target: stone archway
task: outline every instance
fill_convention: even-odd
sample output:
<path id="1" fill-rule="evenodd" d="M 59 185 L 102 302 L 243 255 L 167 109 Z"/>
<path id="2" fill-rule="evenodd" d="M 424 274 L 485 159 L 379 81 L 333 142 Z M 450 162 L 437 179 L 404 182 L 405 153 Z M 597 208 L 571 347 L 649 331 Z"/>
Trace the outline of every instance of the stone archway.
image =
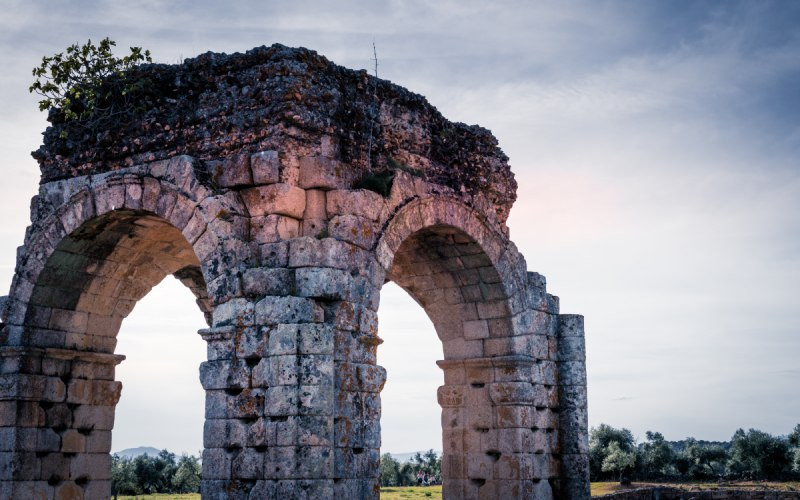
<path id="1" fill-rule="evenodd" d="M 204 498 L 375 498 L 379 495 L 380 395 L 386 373 L 377 363 L 379 294 L 385 280 L 395 281 L 421 303 L 443 341 L 445 385 L 438 391 L 444 417 L 445 493 L 446 498 L 588 498 L 586 395 L 582 317 L 559 314 L 557 298 L 547 294 L 543 276 L 528 271 L 504 224 L 515 197 L 515 183 L 505 158 L 488 130 L 449 122 L 422 98 L 394 85 L 336 66 L 312 51 L 275 46 L 230 56 L 207 54 L 178 65 L 146 68 L 162 95 L 142 119 L 113 129 L 103 138 L 64 142 L 56 124 L 45 133 L 45 144 L 35 155 L 42 169 L 42 186 L 33 203 L 32 222 L 19 255 L 12 290 L 2 306 L 0 407 L 0 496 L 19 497 L 103 498 L 108 493 L 108 431 L 120 385 L 113 380 L 114 334 L 130 307 L 166 274 L 175 274 L 194 291 L 210 325 L 199 332 L 208 344 L 208 360 L 200 366 L 200 380 L 206 392 L 202 490 Z M 76 419 L 84 404 L 99 410 Z"/>
<path id="2" fill-rule="evenodd" d="M 387 278 L 401 286 L 421 305 L 431 320 L 443 345 L 444 359 L 438 362 L 445 375 L 445 385 L 440 387 L 438 397 L 442 409 L 443 457 L 443 492 L 447 498 L 551 498 L 559 473 L 557 356 L 548 350 L 558 334 L 558 309 L 552 298 L 548 301 L 539 276 L 532 273 L 544 302 L 530 304 L 525 293 L 530 286 L 524 261 L 505 237 L 487 224 L 481 215 L 458 200 L 446 197 L 418 199 L 403 207 L 391 221 L 378 246 L 384 259 L 391 259 Z"/>
<path id="3" fill-rule="evenodd" d="M 34 203 L 34 209 L 45 208 L 49 212 L 32 226 L 19 259 L 11 296 L 5 305 L 2 356 L 4 378 L 3 409 L 3 448 L 5 480 L 1 496 L 11 498 L 33 498 L 54 496 L 58 498 L 107 498 L 110 494 L 110 450 L 115 408 L 122 385 L 114 377 L 115 367 L 125 356 L 115 354 L 116 337 L 122 322 L 138 301 L 167 275 L 174 275 L 195 294 L 199 308 L 211 319 L 211 304 L 200 262 L 188 238 L 196 232 L 212 230 L 204 223 L 189 224 L 214 202 L 197 203 L 183 194 L 162 174 L 185 175 L 188 158 L 180 158 L 160 165 L 153 165 L 147 175 L 102 175 L 82 183 L 64 181 L 50 185 Z"/>

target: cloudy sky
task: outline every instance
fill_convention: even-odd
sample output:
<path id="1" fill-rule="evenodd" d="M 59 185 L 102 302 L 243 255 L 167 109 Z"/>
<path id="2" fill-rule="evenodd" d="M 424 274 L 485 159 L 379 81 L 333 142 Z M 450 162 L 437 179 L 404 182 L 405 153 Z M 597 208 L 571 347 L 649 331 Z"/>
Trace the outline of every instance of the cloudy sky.
<path id="1" fill-rule="evenodd" d="M 659 430 L 668 438 L 728 439 L 739 426 L 785 435 L 800 419 L 800 97 L 800 2 L 641 2 L 321 1 L 144 1 L 140 2 L 4 0 L 0 5 L 0 140 L 4 151 L 0 187 L 0 290 L 9 289 L 17 245 L 22 243 L 29 200 L 37 189 L 38 168 L 28 153 L 38 147 L 46 122 L 28 91 L 32 69 L 43 56 L 62 51 L 68 44 L 111 36 L 122 47 L 137 45 L 149 48 L 158 62 L 173 63 L 209 50 L 235 52 L 274 42 L 311 48 L 350 68 L 370 68 L 373 39 L 377 45 L 380 76 L 424 95 L 448 118 L 491 128 L 508 156 L 520 188 L 510 220 L 511 235 L 533 270 L 547 275 L 549 290 L 561 297 L 562 311 L 586 315 L 590 423 L 629 427 L 641 439 L 646 430 Z M 194 332 L 204 325 L 189 293 L 170 277 L 141 302 L 123 326 L 117 351 L 128 356 L 117 372 L 124 385 L 114 436 L 114 450 L 145 444 L 193 453 L 201 448 L 203 397 L 195 369 L 204 356 L 204 344 Z M 390 373 L 384 395 L 383 450 L 400 452 L 441 447 L 435 389 L 443 380 L 433 361 L 442 357 L 440 343 L 422 310 L 399 290 L 388 285 L 382 295 L 380 361 Z"/>

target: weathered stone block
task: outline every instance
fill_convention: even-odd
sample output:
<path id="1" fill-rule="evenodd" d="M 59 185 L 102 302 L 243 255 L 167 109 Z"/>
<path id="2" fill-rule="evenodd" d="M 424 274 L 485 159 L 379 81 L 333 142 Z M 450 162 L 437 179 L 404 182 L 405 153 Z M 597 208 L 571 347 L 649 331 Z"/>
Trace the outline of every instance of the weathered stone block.
<path id="1" fill-rule="evenodd" d="M 257 418 L 263 414 L 265 402 L 265 394 L 263 389 L 257 388 L 247 388 L 249 389 L 238 390 L 234 393 L 222 390 L 206 390 L 205 414 L 207 419 L 244 418 Z"/>
<path id="2" fill-rule="evenodd" d="M 519 427 L 530 428 L 534 426 L 535 422 L 535 410 L 530 406 L 500 406 L 495 409 L 496 413 L 497 423 L 497 428 L 508 428 Z"/>
<path id="3" fill-rule="evenodd" d="M 474 320 L 472 321 L 465 321 L 463 327 L 464 337 L 471 340 L 480 339 L 489 337 L 489 328 L 486 320 Z"/>
<path id="4" fill-rule="evenodd" d="M 333 448 L 326 446 L 297 446 L 297 467 L 296 471 L 297 477 L 310 479 L 331 477 L 333 470 Z"/>
<path id="5" fill-rule="evenodd" d="M 268 243 L 259 245 L 261 264 L 266 267 L 272 268 L 283 267 L 288 267 L 289 243 L 285 241 L 278 241 L 280 242 Z"/>
<path id="6" fill-rule="evenodd" d="M 269 337 L 268 351 L 271 355 L 292 354 L 296 354 L 298 350 L 298 339 L 303 325 L 299 324 L 277 324 L 270 330 Z"/>
<path id="7" fill-rule="evenodd" d="M 228 359 L 224 360 L 207 361 L 200 364 L 200 382 L 204 389 L 225 389 L 244 388 L 248 387 L 250 371 L 245 361 L 237 359 Z"/>
<path id="8" fill-rule="evenodd" d="M 253 183 L 257 185 L 262 184 L 271 184 L 279 182 L 280 178 L 280 165 L 278 151 L 261 151 L 250 156 L 250 165 L 252 173 Z"/>
<path id="9" fill-rule="evenodd" d="M 109 431 L 92 430 L 86 437 L 86 453 L 109 453 L 111 450 L 111 432 Z"/>
<path id="10" fill-rule="evenodd" d="M 83 428 L 92 428 L 95 430 L 109 430 L 113 429 L 114 421 L 114 406 L 101 406 L 95 405 L 83 404 L 76 407 L 73 411 L 73 426 L 78 429 Z"/>
<path id="11" fill-rule="evenodd" d="M 563 361 L 558 363 L 559 373 L 559 383 L 562 385 L 579 385 L 586 386 L 586 374 L 585 363 L 582 361 Z"/>
<path id="12" fill-rule="evenodd" d="M 584 318 L 582 315 L 560 314 L 558 317 L 558 335 L 561 337 L 565 337 L 584 336 Z"/>
<path id="13" fill-rule="evenodd" d="M 304 189 L 339 189 L 346 186 L 349 186 L 352 181 L 352 171 L 339 162 L 324 156 L 307 156 L 299 158 L 299 176 L 298 181 L 300 186 Z"/>
<path id="14" fill-rule="evenodd" d="M 562 409 L 581 408 L 587 408 L 587 390 L 586 386 L 561 386 L 559 389 L 559 405 Z"/>
<path id="15" fill-rule="evenodd" d="M 299 354 L 325 354 L 332 355 L 334 352 L 334 335 L 332 325 L 324 324 L 308 324 L 306 325 L 299 325 L 298 332 L 297 347 Z"/>
<path id="16" fill-rule="evenodd" d="M 299 413 L 303 415 L 333 415 L 334 411 L 334 387 L 332 383 L 327 385 L 301 385 L 298 389 L 298 397 L 299 401 L 298 406 Z"/>
<path id="17" fill-rule="evenodd" d="M 331 300 L 349 300 L 354 292 L 354 280 L 350 273 L 339 269 L 327 268 L 299 268 L 295 271 L 296 275 L 296 295 L 303 297 L 321 298 Z"/>
<path id="18" fill-rule="evenodd" d="M 259 387 L 266 388 L 270 386 L 272 382 L 271 368 L 272 364 L 271 359 L 266 357 L 260 359 L 252 369 L 250 377 L 250 387 Z"/>
<path id="19" fill-rule="evenodd" d="M 370 250 L 377 239 L 379 229 L 375 223 L 366 218 L 353 215 L 340 215 L 330 219 L 328 226 L 328 231 L 331 237 L 341 241 L 349 242 L 363 249 Z"/>
<path id="20" fill-rule="evenodd" d="M 318 238 L 328 237 L 328 223 L 327 219 L 304 219 L 301 224 L 301 229 L 300 234 L 303 236 Z"/>
<path id="21" fill-rule="evenodd" d="M 75 429 L 67 429 L 61 436 L 61 453 L 80 453 L 86 451 L 86 437 Z"/>
<path id="22" fill-rule="evenodd" d="M 221 161 L 210 161 L 206 162 L 206 167 L 213 181 L 221 187 L 231 187 L 252 185 L 253 183 L 250 166 L 250 156 L 246 154 L 234 154 Z"/>
<path id="23" fill-rule="evenodd" d="M 552 386 L 558 384 L 558 365 L 555 361 L 543 360 L 538 363 L 537 365 L 540 369 L 541 376 L 539 382 L 543 384 Z"/>
<path id="24" fill-rule="evenodd" d="M 241 298 L 236 299 L 232 299 L 222 304 L 216 306 L 212 314 L 214 327 L 221 327 L 230 325 L 240 327 L 253 325 L 255 320 L 255 306 L 251 301 Z"/>
<path id="25" fill-rule="evenodd" d="M 264 499 L 279 498 L 276 493 L 277 483 L 276 481 L 264 480 L 258 480 L 249 493 L 248 500 L 257 500 Z M 287 499 L 291 497 L 283 497 Z"/>
<path id="26" fill-rule="evenodd" d="M 245 448 L 232 459 L 231 468 L 231 476 L 236 479 L 257 479 L 262 477 L 264 462 L 264 453 L 251 448 Z"/>
<path id="27" fill-rule="evenodd" d="M 535 386 L 528 382 L 499 382 L 497 383 L 488 384 L 489 390 L 489 396 L 492 402 L 497 405 L 510 404 L 533 404 L 535 399 Z"/>
<path id="28" fill-rule="evenodd" d="M 321 322 L 324 318 L 324 311 L 314 300 L 306 298 L 290 296 L 268 296 L 259 301 L 255 306 L 255 320 L 260 325 L 276 325 L 286 323 L 302 323 Z"/>
<path id="29" fill-rule="evenodd" d="M 69 478 L 70 458 L 61 453 L 49 453 L 42 458 L 41 465 L 41 471 L 39 477 L 48 479 L 57 478 L 64 480 Z"/>
<path id="30" fill-rule="evenodd" d="M 299 237 L 300 233 L 301 225 L 300 221 L 294 218 L 276 214 L 272 214 L 262 217 L 253 217 L 250 219 L 251 229 L 251 239 L 260 244 L 265 244 L 274 243 Z"/>
<path id="31" fill-rule="evenodd" d="M 493 458 L 485 454 L 465 454 L 465 459 L 466 473 L 469 478 L 474 479 L 491 479 L 493 476 Z"/>
<path id="32" fill-rule="evenodd" d="M 558 361 L 577 361 L 585 363 L 586 354 L 585 339 L 583 336 L 564 336 L 558 338 Z"/>
<path id="33" fill-rule="evenodd" d="M 269 371 L 270 376 L 269 383 L 270 386 L 282 386 L 289 385 L 293 386 L 298 383 L 299 361 L 297 355 L 283 355 L 279 356 L 271 356 L 269 359 L 270 366 Z"/>
<path id="34" fill-rule="evenodd" d="M 203 451 L 202 468 L 202 476 L 204 480 L 223 479 L 231 479 L 231 473 L 232 457 L 227 451 L 221 448 L 207 448 Z"/>
<path id="35" fill-rule="evenodd" d="M 264 411 L 264 415 L 271 416 L 278 416 L 297 415 L 299 412 L 298 408 L 299 402 L 298 386 L 294 385 L 283 386 L 269 387 L 266 392 L 266 403 Z"/>
<path id="36" fill-rule="evenodd" d="M 73 404 L 82 404 L 106 406 L 114 406 L 118 402 L 121 392 L 122 387 L 121 382 L 100 380 L 73 379 L 69 382 L 67 390 L 66 402 Z"/>
<path id="37" fill-rule="evenodd" d="M 258 268 L 246 269 L 242 274 L 242 287 L 245 294 L 252 295 L 289 295 L 294 288 L 294 270 L 283 268 Z"/>
<path id="38" fill-rule="evenodd" d="M 306 498 L 310 499 L 317 498 L 334 498 L 334 484 L 333 480 L 307 480 L 309 479 L 299 480 L 296 479 L 292 480 L 283 480 L 277 481 L 276 488 L 276 498 Z M 359 496 L 351 498 L 358 498 Z"/>
<path id="39" fill-rule="evenodd" d="M 328 218 L 326 206 L 326 191 L 315 189 L 306 190 L 306 200 L 305 211 L 303 215 L 304 220 L 314 219 L 321 220 L 325 220 Z"/>
<path id="40" fill-rule="evenodd" d="M 535 414 L 535 421 L 534 426 L 540 429 L 552 429 L 558 427 L 558 414 L 549 408 L 537 407 Z"/>
<path id="41" fill-rule="evenodd" d="M 74 480 L 84 477 L 89 477 L 96 480 L 111 480 L 111 469 L 112 457 L 107 453 L 79 453 L 72 458 L 70 465 L 70 474 L 69 479 Z"/>
<path id="42" fill-rule="evenodd" d="M 333 355 L 328 355 L 307 354 L 298 356 L 298 380 L 300 384 L 307 385 L 319 385 L 324 386 L 333 384 L 334 364 Z"/>
<path id="43" fill-rule="evenodd" d="M 363 190 L 336 190 L 328 192 L 327 201 L 327 212 L 331 215 L 353 215 L 360 216 L 372 221 L 378 221 L 378 220 L 386 202 L 381 195 L 372 191 Z"/>
<path id="44" fill-rule="evenodd" d="M 375 266 L 374 260 L 369 253 L 357 246 L 350 243 L 332 238 L 319 239 L 308 237 L 303 237 L 292 241 L 290 245 L 289 262 L 289 267 L 327 267 L 352 271 L 357 270 L 362 272 L 368 269 L 370 276 Z"/>
<path id="45" fill-rule="evenodd" d="M 247 433 L 246 440 L 246 446 L 254 447 L 273 446 L 277 444 L 277 423 L 273 421 L 271 417 L 261 417 L 256 419 L 246 426 Z"/>
<path id="46" fill-rule="evenodd" d="M 466 392 L 465 386 L 456 385 L 440 386 L 437 391 L 437 398 L 439 405 L 445 408 L 455 408 L 464 406 L 466 399 L 465 390 Z"/>
<path id="47" fill-rule="evenodd" d="M 301 219 L 305 210 L 306 195 L 303 189 L 287 184 L 278 183 L 246 189 L 241 192 L 242 199 L 252 217 L 263 216 L 274 214 L 285 215 L 297 219 Z"/>
<path id="48" fill-rule="evenodd" d="M 309 446 L 331 446 L 333 442 L 333 436 L 334 430 L 333 417 L 329 416 L 303 416 L 298 419 L 297 432 L 297 444 Z"/>
<path id="49" fill-rule="evenodd" d="M 270 478 L 279 479 L 290 478 L 295 477 L 297 464 L 296 450 L 296 446 L 276 446 L 269 449 L 269 458 L 264 462 L 269 465 L 265 472 L 265 476 Z"/>

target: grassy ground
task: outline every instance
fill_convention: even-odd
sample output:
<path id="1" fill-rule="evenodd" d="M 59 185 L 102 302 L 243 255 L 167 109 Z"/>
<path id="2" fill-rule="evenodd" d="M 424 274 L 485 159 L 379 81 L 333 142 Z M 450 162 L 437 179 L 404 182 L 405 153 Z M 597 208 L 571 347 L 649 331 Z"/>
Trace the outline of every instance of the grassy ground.
<path id="1" fill-rule="evenodd" d="M 618 482 L 593 482 L 591 486 L 591 495 L 595 496 L 609 494 L 624 489 L 654 486 L 671 486 L 685 489 L 702 490 L 725 489 L 723 488 L 750 490 L 770 489 L 775 490 L 800 491 L 800 482 L 742 482 L 698 483 L 635 483 L 626 487 L 620 486 Z M 381 499 L 386 500 L 427 499 L 442 500 L 441 486 L 432 486 L 430 487 L 387 487 L 381 489 Z M 118 500 L 200 500 L 200 494 L 160 494 L 158 495 L 120 496 Z"/>
<path id="2" fill-rule="evenodd" d="M 389 487 L 381 489 L 381 500 L 405 500 L 410 499 L 431 500 L 442 500 L 441 486 L 431 486 L 429 487 Z M 119 496 L 119 500 L 200 500 L 200 494 L 159 494 L 155 495 L 125 496 Z"/>
<path id="3" fill-rule="evenodd" d="M 200 500 L 200 493 L 193 493 L 191 494 L 156 494 L 150 495 L 128 496 L 119 496 L 118 499 L 121 500 L 187 500 Z"/>
<path id="4" fill-rule="evenodd" d="M 381 488 L 381 500 L 432 499 L 442 500 L 442 490 L 441 486 L 430 486 L 428 487 L 389 487 Z"/>
<path id="5" fill-rule="evenodd" d="M 697 491 L 702 490 L 736 489 L 741 490 L 769 490 L 800 491 L 800 482 L 757 482 L 744 481 L 740 482 L 724 482 L 702 483 L 633 483 L 628 486 L 620 486 L 618 482 L 597 482 L 591 483 L 591 495 L 595 496 L 608 494 L 625 489 L 632 489 L 653 486 L 667 486 Z"/>

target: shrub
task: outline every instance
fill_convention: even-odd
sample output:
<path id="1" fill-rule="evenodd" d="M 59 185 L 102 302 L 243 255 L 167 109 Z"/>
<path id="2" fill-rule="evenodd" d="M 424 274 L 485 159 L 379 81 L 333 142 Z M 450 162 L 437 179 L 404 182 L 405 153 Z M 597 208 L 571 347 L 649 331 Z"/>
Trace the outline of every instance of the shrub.
<path id="1" fill-rule="evenodd" d="M 29 92 L 38 94 L 43 98 L 38 102 L 40 111 L 57 110 L 57 120 L 68 124 L 61 132 L 62 139 L 76 128 L 94 133 L 113 122 L 128 118 L 143 108 L 136 98 L 151 82 L 146 78 L 131 78 L 131 70 L 143 62 L 152 62 L 149 50 L 142 51 L 142 47 L 130 47 L 130 54 L 118 59 L 110 50 L 117 43 L 105 37 L 96 47 L 90 39 L 83 45 L 74 44 L 66 48 L 66 52 L 43 58 L 41 64 L 31 72 L 36 79 L 29 88 Z"/>

